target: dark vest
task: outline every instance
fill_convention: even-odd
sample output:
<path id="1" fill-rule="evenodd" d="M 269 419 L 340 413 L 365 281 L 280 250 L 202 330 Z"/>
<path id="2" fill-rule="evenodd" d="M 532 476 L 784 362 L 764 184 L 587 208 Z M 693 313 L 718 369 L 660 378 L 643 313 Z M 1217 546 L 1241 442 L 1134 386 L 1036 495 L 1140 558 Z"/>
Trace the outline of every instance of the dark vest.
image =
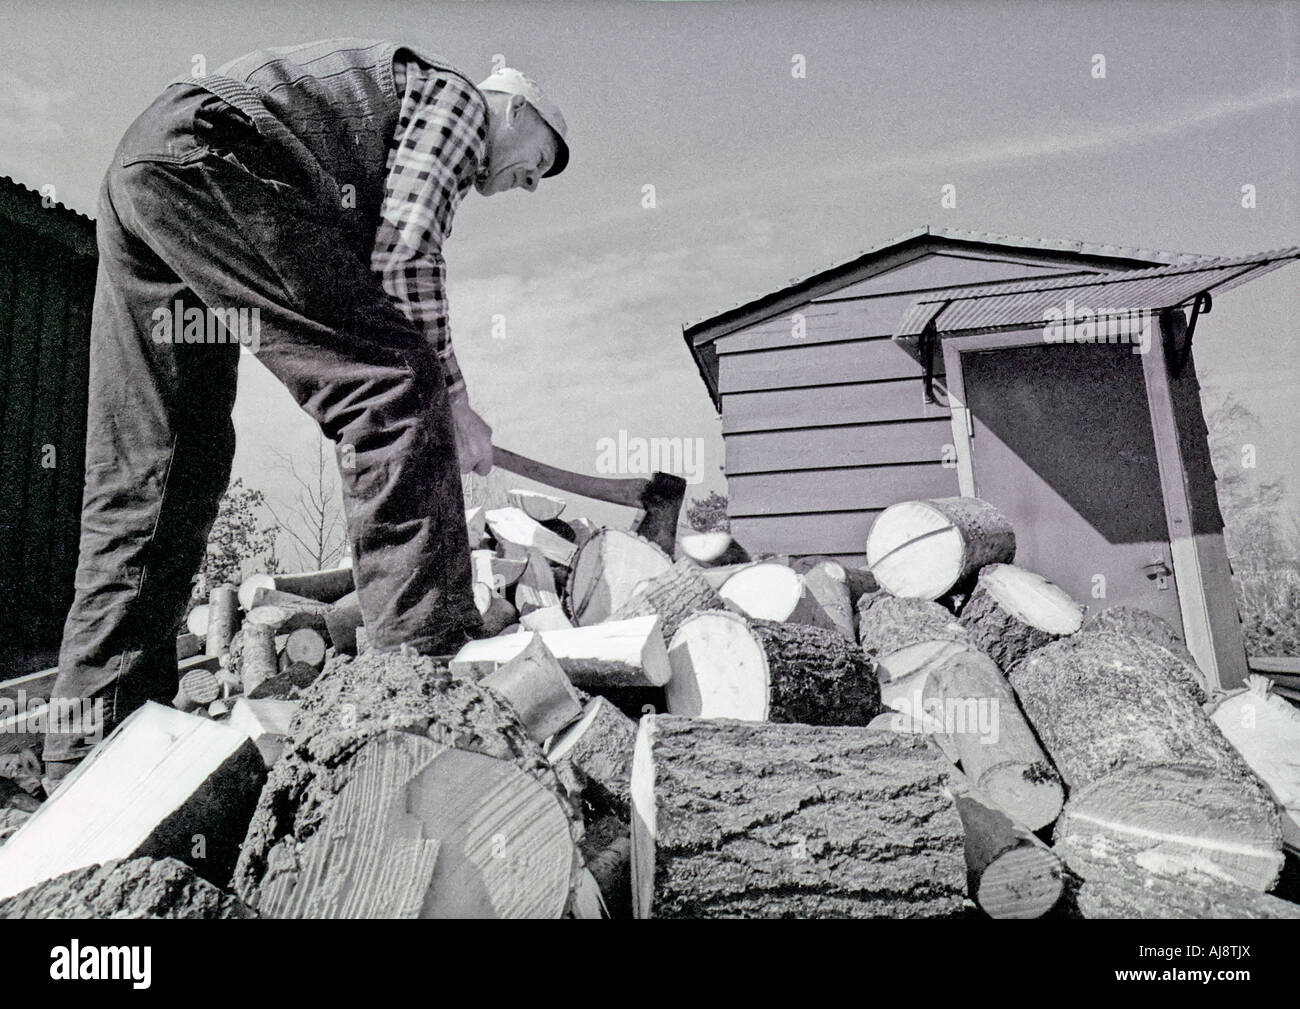
<path id="1" fill-rule="evenodd" d="M 443 59 L 394 42 L 353 39 L 337 39 L 255 51 L 221 66 L 214 74 L 182 79 L 212 92 L 250 116 L 260 134 L 283 151 L 296 175 L 324 212 L 339 219 L 356 253 L 368 263 L 384 197 L 388 149 L 396 130 L 402 96 L 397 93 L 393 73 L 394 58 L 413 56 L 435 70 L 457 74 L 474 86 L 465 74 Z"/>

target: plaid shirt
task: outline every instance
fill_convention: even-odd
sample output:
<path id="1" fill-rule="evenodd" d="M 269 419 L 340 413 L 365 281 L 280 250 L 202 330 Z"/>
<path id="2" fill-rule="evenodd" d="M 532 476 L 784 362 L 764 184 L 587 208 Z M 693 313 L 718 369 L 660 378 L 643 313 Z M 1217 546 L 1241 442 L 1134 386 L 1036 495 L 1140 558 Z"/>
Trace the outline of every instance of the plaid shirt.
<path id="1" fill-rule="evenodd" d="M 403 95 L 398 124 L 388 155 L 386 193 L 370 265 L 401 311 L 426 334 L 444 365 L 448 390 L 455 395 L 464 391 L 465 384 L 453 352 L 448 320 L 442 243 L 452 230 L 452 217 L 486 155 L 487 107 L 479 92 L 457 75 L 431 70 L 415 60 L 394 65 L 395 86 Z"/>

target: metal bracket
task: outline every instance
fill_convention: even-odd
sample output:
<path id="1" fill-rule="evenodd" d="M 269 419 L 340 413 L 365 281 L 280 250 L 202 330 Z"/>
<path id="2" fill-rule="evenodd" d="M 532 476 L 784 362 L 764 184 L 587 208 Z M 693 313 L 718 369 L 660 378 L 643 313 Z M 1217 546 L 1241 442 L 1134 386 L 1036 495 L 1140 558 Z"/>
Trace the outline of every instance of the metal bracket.
<path id="1" fill-rule="evenodd" d="M 938 341 L 938 333 L 933 317 L 925 326 L 919 337 L 919 350 L 923 372 L 923 395 L 924 403 L 928 405 L 937 405 L 938 401 L 934 393 L 934 366 L 935 346 Z"/>
<path id="2" fill-rule="evenodd" d="M 1184 334 L 1181 347 L 1169 347 L 1169 361 L 1170 371 L 1173 377 L 1178 377 L 1190 358 L 1194 333 L 1200 314 L 1211 314 L 1213 301 L 1210 292 L 1206 289 L 1195 296 Z"/>

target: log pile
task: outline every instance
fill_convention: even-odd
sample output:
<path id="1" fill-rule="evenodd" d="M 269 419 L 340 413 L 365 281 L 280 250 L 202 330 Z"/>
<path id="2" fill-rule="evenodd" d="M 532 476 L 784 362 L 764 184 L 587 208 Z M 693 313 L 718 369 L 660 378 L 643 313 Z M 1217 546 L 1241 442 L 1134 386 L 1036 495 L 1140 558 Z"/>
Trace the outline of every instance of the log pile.
<path id="1" fill-rule="evenodd" d="M 1300 714 L 1259 682 L 1233 695 L 1212 695 L 1175 627 L 1122 605 L 1091 613 L 1044 577 L 1015 564 L 1015 532 L 998 510 L 973 497 L 902 503 L 880 513 L 866 542 L 865 566 L 819 556 L 789 558 L 751 554 L 726 533 L 685 533 L 672 545 L 565 515 L 563 499 L 516 489 L 505 506 L 467 511 L 474 593 L 487 633 L 448 657 L 370 650 L 350 569 L 256 576 L 215 590 L 178 637 L 175 710 L 156 707 L 105 741 L 94 757 L 0 845 L 0 916 L 377 917 L 1296 917 L 1300 907 L 1272 894 L 1287 847 L 1300 843 L 1300 786 L 1294 773 Z M 122 782 L 164 723 L 185 774 Z M 129 816 L 95 821 L 93 797 L 108 792 Z M 211 835 L 216 853 L 196 858 L 180 841 Z"/>

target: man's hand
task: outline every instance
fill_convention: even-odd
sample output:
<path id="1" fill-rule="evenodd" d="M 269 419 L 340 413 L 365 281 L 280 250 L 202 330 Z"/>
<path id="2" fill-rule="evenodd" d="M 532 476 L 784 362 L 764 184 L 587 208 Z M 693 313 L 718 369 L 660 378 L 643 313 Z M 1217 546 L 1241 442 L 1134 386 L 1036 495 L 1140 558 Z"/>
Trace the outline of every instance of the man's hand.
<path id="1" fill-rule="evenodd" d="M 486 476 L 493 468 L 492 429 L 470 406 L 467 392 L 463 391 L 451 395 L 451 407 L 455 429 L 457 452 L 462 473 L 474 472 Z"/>

